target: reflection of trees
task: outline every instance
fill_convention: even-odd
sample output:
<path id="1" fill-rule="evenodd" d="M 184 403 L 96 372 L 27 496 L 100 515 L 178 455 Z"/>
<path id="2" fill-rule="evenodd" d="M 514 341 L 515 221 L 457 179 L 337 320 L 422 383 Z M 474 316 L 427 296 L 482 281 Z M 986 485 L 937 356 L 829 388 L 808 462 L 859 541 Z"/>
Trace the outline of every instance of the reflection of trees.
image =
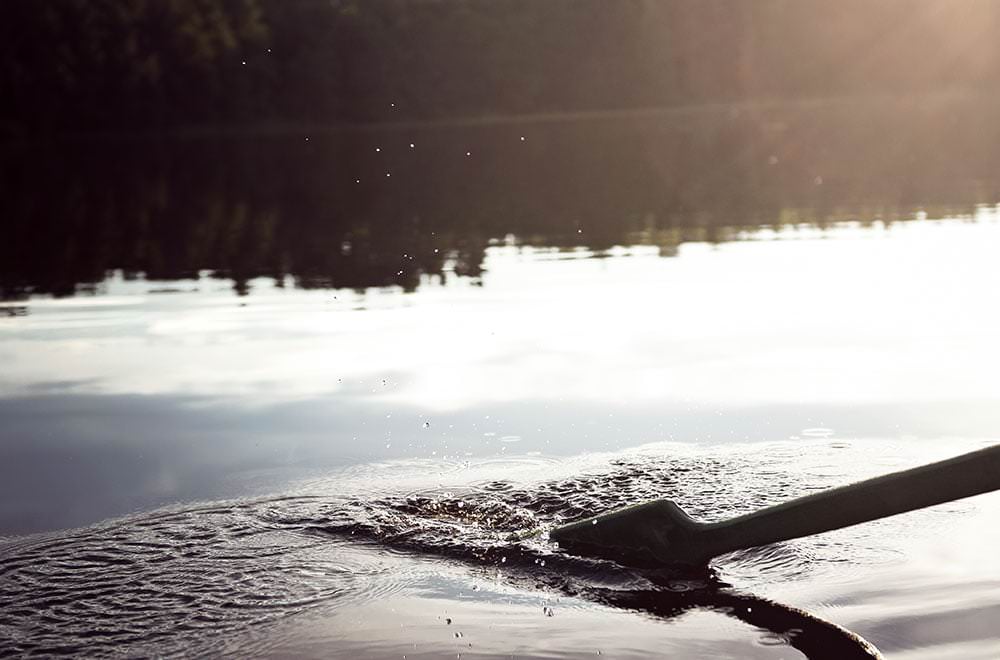
<path id="1" fill-rule="evenodd" d="M 976 204 L 997 201 L 998 134 L 984 106 L 939 98 L 919 104 L 903 101 L 817 108 L 780 107 L 560 123 L 366 131 L 242 139 L 159 141 L 90 141 L 11 151 L 0 161 L 6 189 L 0 201 L 4 238 L 0 245 L 0 287 L 5 297 L 33 291 L 70 295 L 82 284 L 100 282 L 111 269 L 167 280 L 192 277 L 205 270 L 235 280 L 239 291 L 254 276 L 292 277 L 299 287 L 361 287 L 397 285 L 413 291 L 424 275 L 480 277 L 489 241 L 514 234 L 517 243 L 602 250 L 621 244 L 652 244 L 668 257 L 685 241 L 725 242 L 759 227 L 910 218 L 919 207 L 934 215 L 973 213 Z"/>

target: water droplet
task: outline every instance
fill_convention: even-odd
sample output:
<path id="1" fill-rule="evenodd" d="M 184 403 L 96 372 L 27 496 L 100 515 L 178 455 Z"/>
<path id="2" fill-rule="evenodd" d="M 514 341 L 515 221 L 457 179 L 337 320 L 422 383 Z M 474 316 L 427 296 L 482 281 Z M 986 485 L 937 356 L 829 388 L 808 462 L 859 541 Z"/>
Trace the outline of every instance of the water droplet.
<path id="1" fill-rule="evenodd" d="M 506 563 L 507 559 L 505 556 L 501 558 L 501 563 Z"/>
<path id="2" fill-rule="evenodd" d="M 376 151 L 377 153 L 381 151 L 380 147 L 376 147 L 375 149 L 375 153 Z"/>
<path id="3" fill-rule="evenodd" d="M 422 424 L 423 428 L 429 428 L 430 426 L 429 422 L 427 421 L 426 421 Z"/>
<path id="4" fill-rule="evenodd" d="M 247 64 L 246 60 L 243 60 L 242 63 L 242 65 L 246 65 Z"/>
<path id="5" fill-rule="evenodd" d="M 391 173 L 387 172 L 386 173 L 386 177 L 390 177 L 391 175 Z"/>
<path id="6" fill-rule="evenodd" d="M 410 143 L 409 146 L 411 149 L 415 148 L 415 144 L 414 143 Z"/>
<path id="7" fill-rule="evenodd" d="M 466 155 L 467 157 L 471 156 L 471 152 L 468 152 L 467 150 Z"/>
<path id="8" fill-rule="evenodd" d="M 594 525 L 596 525 L 598 520 L 594 519 L 591 524 Z"/>
<path id="9" fill-rule="evenodd" d="M 524 137 L 526 136 L 520 136 L 520 141 L 524 142 L 526 138 Z"/>

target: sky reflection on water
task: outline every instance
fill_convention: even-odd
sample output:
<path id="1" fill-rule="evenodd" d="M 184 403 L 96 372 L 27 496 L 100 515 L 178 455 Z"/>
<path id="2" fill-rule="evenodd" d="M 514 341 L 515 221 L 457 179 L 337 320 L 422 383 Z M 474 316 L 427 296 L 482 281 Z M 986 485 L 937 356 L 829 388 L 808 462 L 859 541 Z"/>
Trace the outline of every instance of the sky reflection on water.
<path id="1" fill-rule="evenodd" d="M 1000 136 L 995 95 L 943 92 L 710 105 L 694 108 L 344 129 L 287 125 L 260 131 L 150 138 L 123 135 L 6 142 L 0 158 L 0 655 L 273 656 L 503 654 L 573 658 L 603 650 L 611 657 L 788 657 L 795 633 L 749 609 L 799 607 L 859 633 L 894 659 L 1000 657 L 1000 496 L 995 493 L 812 537 L 720 557 L 709 569 L 665 581 L 563 553 L 541 539 L 508 536 L 637 500 L 669 496 L 700 520 L 720 519 L 810 492 L 994 444 L 1000 436 L 1000 266 Z M 824 637 L 813 629 L 800 639 L 825 653 Z"/>
<path id="2" fill-rule="evenodd" d="M 996 247 L 1000 230 L 995 207 L 981 207 L 974 218 L 754 232 L 738 243 L 684 243 L 670 259 L 651 246 L 561 250 L 494 244 L 476 277 L 425 277 L 417 289 L 294 289 L 265 278 L 250 281 L 253 296 L 235 296 L 230 282 L 210 277 L 167 282 L 112 276 L 93 294 L 60 299 L 40 296 L 3 304 L 19 312 L 0 319 L 0 536 L 58 530 L 168 505 L 178 513 L 148 519 L 141 513 L 87 530 L 10 539 L 0 550 L 27 573 L 64 570 L 60 557 L 86 562 L 144 544 L 146 531 L 158 527 L 167 557 L 197 557 L 217 579 L 207 586 L 255 603 L 245 614 L 221 615 L 205 652 L 308 657 L 370 649 L 373 658 L 400 652 L 431 658 L 474 643 L 473 652 L 572 657 L 606 646 L 626 658 L 666 650 L 684 657 L 786 657 L 789 643 L 772 630 L 720 616 L 704 606 L 659 612 L 656 597 L 640 594 L 647 616 L 626 615 L 628 593 L 600 592 L 609 578 L 598 572 L 584 578 L 604 596 L 558 595 L 539 572 L 517 578 L 469 555 L 470 566 L 450 561 L 453 546 L 410 548 L 389 537 L 346 546 L 334 530 L 317 543 L 331 500 L 356 495 L 377 513 L 397 492 L 443 497 L 487 484 L 524 482 L 527 493 L 544 498 L 543 482 L 601 483 L 602 470 L 623 473 L 583 496 L 605 500 L 642 485 L 642 497 L 669 495 L 698 517 L 710 519 L 995 442 L 1000 424 Z M 717 560 L 721 579 L 748 595 L 796 605 L 861 634 L 892 658 L 992 657 L 998 645 L 994 630 L 1000 569 L 995 562 L 997 497 L 987 496 Z M 165 589 L 149 629 L 184 619 L 192 608 L 169 605 L 177 592 L 201 599 L 205 586 L 182 569 L 140 560 L 120 576 Z M 148 612 L 130 609 L 130 594 L 107 604 L 108 634 L 129 635 L 122 621 Z M 195 648 L 174 634 L 131 637 L 134 651 Z M 281 562 L 246 553 L 248 524 Z M 364 590 L 339 585 L 355 564 L 365 567 Z M 6 586 L 31 602 L 38 588 L 11 579 Z M 79 603 L 103 599 L 81 581 Z M 301 613 L 293 595 L 319 598 Z M 64 630 L 51 643 L 72 643 Z M 671 492 L 655 486 L 662 472 Z"/>
<path id="3" fill-rule="evenodd" d="M 992 302 L 1000 285 L 994 254 L 1000 232 L 994 209 L 983 208 L 975 221 L 923 221 L 885 227 L 787 231 L 723 245 L 684 244 L 675 259 L 662 259 L 653 248 L 621 248 L 613 258 L 591 259 L 591 253 L 496 246 L 487 251 L 481 287 L 459 278 L 440 285 L 432 276 L 415 292 L 290 289 L 256 281 L 252 298 L 236 298 L 226 283 L 206 278 L 169 284 L 177 292 L 163 293 L 164 283 L 112 278 L 96 296 L 27 300 L 27 315 L 0 319 L 2 498 L 0 529 L 10 534 L 75 525 L 163 503 L 264 492 L 325 469 L 387 458 L 450 456 L 460 458 L 535 452 L 565 455 L 659 441 L 720 442 L 806 437 L 802 429 L 830 427 L 839 435 L 896 438 L 994 437 L 998 426 L 1000 312 Z"/>

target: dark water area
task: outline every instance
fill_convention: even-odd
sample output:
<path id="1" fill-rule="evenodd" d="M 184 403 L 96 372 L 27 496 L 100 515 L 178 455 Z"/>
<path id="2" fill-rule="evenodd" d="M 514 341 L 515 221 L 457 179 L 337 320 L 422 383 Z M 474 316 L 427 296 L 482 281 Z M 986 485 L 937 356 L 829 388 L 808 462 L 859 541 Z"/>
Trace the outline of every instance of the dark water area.
<path id="1" fill-rule="evenodd" d="M 931 217 L 971 215 L 977 205 L 997 202 L 1000 132 L 992 120 L 1000 102 L 991 96 L 941 95 L 819 103 L 722 105 L 709 109 L 513 121 L 468 126 L 414 125 L 361 131 L 295 130 L 212 138 L 85 140 L 8 148 L 2 160 L 4 190 L 0 202 L 5 237 L 0 254 L 0 296 L 11 301 L 30 294 L 70 295 L 97 287 L 110 271 L 168 281 L 196 278 L 203 270 L 232 282 L 237 293 L 248 293 L 248 279 L 266 276 L 307 288 L 418 287 L 423 275 L 479 278 L 486 246 L 505 239 L 516 244 L 602 250 L 618 245 L 655 244 L 668 257 L 685 241 L 725 242 L 756 228 L 912 219 L 919 211 Z"/>
<path id="2" fill-rule="evenodd" d="M 942 95 L 814 102 L 722 105 L 683 110 L 526 117 L 346 130 L 276 127 L 251 133 L 89 137 L 4 145 L 0 165 L 0 656 L 477 657 L 790 657 L 995 658 L 1000 598 L 998 499 L 986 495 L 832 533 L 723 556 L 699 571 L 641 570 L 571 555 L 546 541 L 548 528 L 613 507 L 666 496 L 699 520 L 719 520 L 815 491 L 995 444 L 1000 423 L 999 380 L 1000 132 L 996 98 Z"/>

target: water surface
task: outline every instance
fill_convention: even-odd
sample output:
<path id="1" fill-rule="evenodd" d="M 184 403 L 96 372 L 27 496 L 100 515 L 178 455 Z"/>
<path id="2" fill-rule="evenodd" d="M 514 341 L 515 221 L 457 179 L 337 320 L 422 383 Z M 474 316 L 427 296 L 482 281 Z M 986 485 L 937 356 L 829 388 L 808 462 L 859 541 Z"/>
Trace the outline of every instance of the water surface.
<path id="1" fill-rule="evenodd" d="M 940 100 L 909 104 L 905 115 L 873 107 L 721 112 L 716 116 L 449 128 L 161 143 L 82 143 L 7 155 L 0 268 L 0 654 L 439 657 L 444 653 L 486 657 L 674 656 L 683 657 L 866 657 L 865 639 L 890 658 L 996 657 L 1000 609 L 996 495 L 988 495 L 838 532 L 723 557 L 703 572 L 647 572 L 569 556 L 538 536 L 514 542 L 510 534 L 545 528 L 620 504 L 668 496 L 698 518 L 716 520 L 820 489 L 996 443 L 1000 412 L 996 247 L 1000 242 L 993 142 L 983 110 Z"/>

